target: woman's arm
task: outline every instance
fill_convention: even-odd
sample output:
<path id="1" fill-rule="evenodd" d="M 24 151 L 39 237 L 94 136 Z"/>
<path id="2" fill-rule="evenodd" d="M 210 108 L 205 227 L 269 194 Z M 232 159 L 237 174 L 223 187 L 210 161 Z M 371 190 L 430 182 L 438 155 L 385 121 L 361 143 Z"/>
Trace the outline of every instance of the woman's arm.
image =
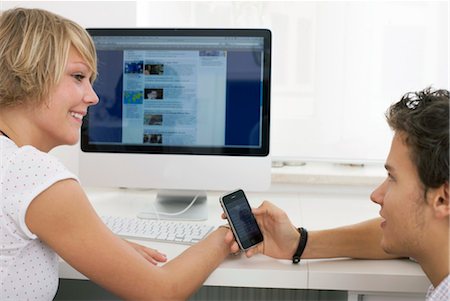
<path id="1" fill-rule="evenodd" d="M 219 228 L 202 241 L 188 249 L 176 258 L 161 267 L 156 266 L 147 260 L 141 253 L 126 242 L 116 236 L 108 229 L 97 215 L 87 198 L 79 183 L 74 180 L 64 180 L 56 183 L 36 197 L 29 206 L 26 216 L 26 222 L 31 231 L 60 255 L 69 264 L 92 280 L 120 297 L 125 299 L 142 300 L 186 299 L 199 288 L 209 275 L 229 253 L 230 246 L 223 240 L 227 229 Z"/>

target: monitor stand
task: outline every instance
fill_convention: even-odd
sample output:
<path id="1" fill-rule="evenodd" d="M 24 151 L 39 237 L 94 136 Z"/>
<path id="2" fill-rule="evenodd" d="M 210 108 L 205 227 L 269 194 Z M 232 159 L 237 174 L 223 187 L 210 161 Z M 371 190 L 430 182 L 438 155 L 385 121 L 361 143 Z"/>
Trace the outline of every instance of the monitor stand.
<path id="1" fill-rule="evenodd" d="M 202 221 L 207 220 L 208 216 L 207 197 L 205 191 L 181 190 L 161 190 L 163 191 L 158 191 L 155 203 L 153 203 L 137 215 L 139 218 L 148 219 L 176 220 L 193 221 Z"/>

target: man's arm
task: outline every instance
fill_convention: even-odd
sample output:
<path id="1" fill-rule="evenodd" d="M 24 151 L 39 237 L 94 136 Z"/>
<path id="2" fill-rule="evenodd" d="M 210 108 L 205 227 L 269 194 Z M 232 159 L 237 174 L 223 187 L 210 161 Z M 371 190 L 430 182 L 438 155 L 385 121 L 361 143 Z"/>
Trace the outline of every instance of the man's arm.
<path id="1" fill-rule="evenodd" d="M 364 259 L 383 259 L 398 258 L 398 256 L 390 255 L 384 252 L 380 245 L 382 233 L 380 226 L 381 218 L 376 218 L 355 224 L 331 229 L 308 232 L 308 240 L 302 258 L 308 259 L 346 257 Z M 264 201 L 259 208 L 252 209 L 264 236 L 264 241 L 256 247 L 247 251 L 246 255 L 250 257 L 257 253 L 261 253 L 274 258 L 291 260 L 297 248 L 300 238 L 300 234 L 290 220 L 285 212 L 270 202 Z M 226 237 L 226 242 L 230 242 L 234 239 L 230 230 Z M 235 252 L 239 249 L 236 243 L 232 243 L 231 252 Z"/>
<path id="2" fill-rule="evenodd" d="M 382 259 L 399 258 L 395 256 L 385 253 L 380 244 L 382 234 L 380 226 L 381 218 L 376 218 L 355 224 L 331 229 L 316 231 L 310 231 L 308 234 L 308 241 L 305 249 L 302 258 L 324 258 L 347 257 L 363 259 Z"/>

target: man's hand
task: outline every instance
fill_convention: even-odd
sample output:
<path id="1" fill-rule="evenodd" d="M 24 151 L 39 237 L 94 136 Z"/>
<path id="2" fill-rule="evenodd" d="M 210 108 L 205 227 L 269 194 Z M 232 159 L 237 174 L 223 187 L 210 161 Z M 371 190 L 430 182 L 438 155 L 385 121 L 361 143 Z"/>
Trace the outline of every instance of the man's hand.
<path id="1" fill-rule="evenodd" d="M 250 249 L 245 252 L 247 257 L 250 257 L 258 253 L 261 253 L 268 256 L 279 259 L 291 259 L 299 243 L 300 235 L 295 226 L 291 222 L 285 212 L 268 201 L 264 201 L 258 208 L 253 208 L 252 211 L 264 236 L 264 241 L 253 248 Z M 230 230 L 226 235 L 225 239 L 228 244 L 235 239 L 231 231 Z M 231 246 L 230 250 L 233 254 L 239 251 L 238 243 L 234 242 Z M 224 213 L 221 218 L 225 218 Z"/>

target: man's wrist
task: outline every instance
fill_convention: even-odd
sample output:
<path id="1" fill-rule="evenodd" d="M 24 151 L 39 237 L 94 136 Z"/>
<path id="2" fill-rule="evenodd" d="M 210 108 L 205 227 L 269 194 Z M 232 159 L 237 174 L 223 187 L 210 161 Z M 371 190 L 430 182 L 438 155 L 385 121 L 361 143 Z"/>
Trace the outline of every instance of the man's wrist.
<path id="1" fill-rule="evenodd" d="M 285 259 L 292 260 L 293 254 L 295 254 L 296 251 L 301 237 L 301 235 L 297 228 L 293 227 L 293 233 L 294 234 L 290 235 L 290 241 L 288 249 L 287 247 L 288 253 L 284 256 L 286 256 Z"/>

